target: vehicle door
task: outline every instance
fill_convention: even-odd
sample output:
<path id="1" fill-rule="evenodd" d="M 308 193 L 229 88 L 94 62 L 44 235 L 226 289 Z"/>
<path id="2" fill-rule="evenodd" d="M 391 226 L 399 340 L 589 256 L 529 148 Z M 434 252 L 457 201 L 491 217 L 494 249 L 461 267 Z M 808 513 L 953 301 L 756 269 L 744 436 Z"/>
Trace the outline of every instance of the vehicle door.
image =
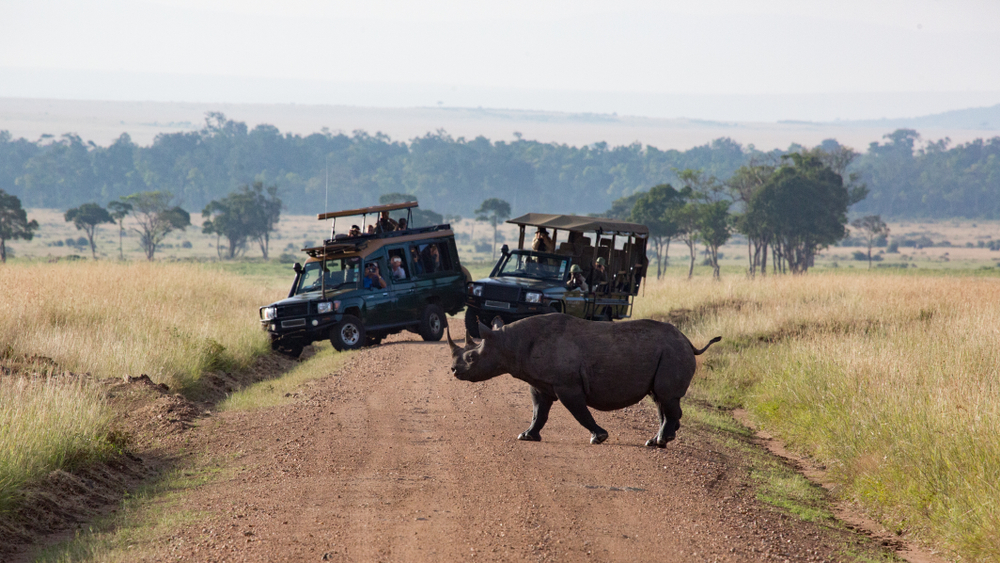
<path id="1" fill-rule="evenodd" d="M 422 307 L 423 301 L 420 294 L 416 289 L 417 283 L 413 274 L 413 269 L 408 259 L 407 245 L 400 245 L 387 248 L 389 266 L 389 275 L 387 279 L 395 299 L 395 305 L 391 314 L 391 323 L 419 322 L 422 314 Z"/>
<path id="2" fill-rule="evenodd" d="M 384 256 L 380 252 L 379 255 L 372 256 L 365 260 L 363 274 L 367 279 L 371 267 L 375 264 L 378 273 L 386 283 L 386 287 L 381 289 L 377 283 L 371 283 L 369 288 L 365 288 L 365 281 L 363 277 L 361 293 L 365 304 L 364 325 L 368 328 L 379 325 L 391 324 L 395 315 L 395 295 L 393 295 L 389 273 Z"/>

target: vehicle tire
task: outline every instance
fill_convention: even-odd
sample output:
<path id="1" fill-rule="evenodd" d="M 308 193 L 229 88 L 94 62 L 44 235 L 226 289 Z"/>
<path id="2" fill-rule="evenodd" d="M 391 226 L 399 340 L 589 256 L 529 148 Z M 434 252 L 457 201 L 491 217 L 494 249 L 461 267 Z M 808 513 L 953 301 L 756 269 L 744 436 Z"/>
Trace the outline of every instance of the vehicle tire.
<path id="1" fill-rule="evenodd" d="M 272 350 L 286 356 L 293 358 L 299 358 L 303 351 L 304 345 L 298 342 L 293 341 L 285 342 L 279 339 L 277 340 L 272 340 L 271 345 Z"/>
<path id="2" fill-rule="evenodd" d="M 424 310 L 418 332 L 424 341 L 440 341 L 444 333 L 447 322 L 444 311 L 437 304 L 430 304 Z"/>
<path id="3" fill-rule="evenodd" d="M 464 322 L 467 334 L 474 338 L 480 338 L 478 322 L 479 322 L 477 314 L 472 309 L 467 309 Z"/>
<path id="4" fill-rule="evenodd" d="M 358 349 L 366 344 L 366 332 L 363 324 L 358 318 L 351 315 L 344 315 L 341 321 L 334 326 L 331 330 L 330 339 L 333 346 L 338 351 Z"/>

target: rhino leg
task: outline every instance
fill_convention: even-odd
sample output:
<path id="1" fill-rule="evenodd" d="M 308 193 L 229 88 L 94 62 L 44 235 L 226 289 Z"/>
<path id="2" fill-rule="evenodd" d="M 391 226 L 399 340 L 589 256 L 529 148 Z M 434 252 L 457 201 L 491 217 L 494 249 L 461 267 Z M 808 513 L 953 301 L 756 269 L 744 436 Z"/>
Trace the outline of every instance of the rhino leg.
<path id="1" fill-rule="evenodd" d="M 546 424 L 553 401 L 553 399 L 547 396 L 535 387 L 531 385 L 530 392 L 533 404 L 533 418 L 529 428 L 518 436 L 518 440 L 529 441 L 541 441 L 540 431 Z"/>
<path id="2" fill-rule="evenodd" d="M 646 442 L 647 446 L 665 447 L 667 443 L 675 439 L 676 433 L 680 426 L 680 419 L 682 415 L 682 410 L 680 404 L 680 398 L 669 398 L 664 400 L 654 396 L 654 401 L 657 405 L 660 416 L 660 427 L 657 435 Z"/>
<path id="3" fill-rule="evenodd" d="M 608 432 L 599 426 L 597 424 L 587 406 L 586 396 L 581 388 L 562 387 L 555 389 L 557 397 L 581 425 L 591 431 L 591 444 L 599 444 L 605 441 L 608 437 Z"/>

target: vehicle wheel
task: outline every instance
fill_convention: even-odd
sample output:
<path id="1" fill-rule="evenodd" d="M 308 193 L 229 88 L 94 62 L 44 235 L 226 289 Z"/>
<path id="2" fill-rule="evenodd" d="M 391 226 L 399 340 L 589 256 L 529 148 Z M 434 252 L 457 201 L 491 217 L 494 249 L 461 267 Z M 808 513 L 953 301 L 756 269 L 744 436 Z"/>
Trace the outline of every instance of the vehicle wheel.
<path id="1" fill-rule="evenodd" d="M 480 338 L 478 322 L 478 317 L 475 312 L 467 308 L 464 322 L 467 334 L 474 338 Z"/>
<path id="2" fill-rule="evenodd" d="M 280 340 L 272 340 L 271 345 L 272 350 L 286 356 L 297 358 L 301 356 L 301 355 L 305 346 L 300 343 L 292 341 L 290 342 L 284 342 Z"/>
<path id="3" fill-rule="evenodd" d="M 421 321 L 419 331 L 420 336 L 426 341 L 439 341 L 442 337 L 447 323 L 444 312 L 438 305 L 430 304 L 425 309 Z"/>
<path id="4" fill-rule="evenodd" d="M 343 319 L 332 328 L 330 338 L 332 344 L 335 349 L 339 351 L 357 349 L 365 345 L 366 341 L 365 329 L 360 319 L 351 315 L 344 315 Z"/>

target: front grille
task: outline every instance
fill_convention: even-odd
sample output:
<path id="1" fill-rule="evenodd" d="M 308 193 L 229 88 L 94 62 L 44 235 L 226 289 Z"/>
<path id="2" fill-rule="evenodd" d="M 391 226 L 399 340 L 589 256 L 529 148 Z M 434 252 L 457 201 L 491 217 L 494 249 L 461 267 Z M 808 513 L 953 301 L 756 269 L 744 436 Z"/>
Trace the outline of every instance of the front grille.
<path id="1" fill-rule="evenodd" d="M 308 314 L 308 303 L 299 303 L 301 304 L 286 305 L 277 307 L 277 317 L 280 318 L 285 317 L 304 316 Z"/>
<path id="2" fill-rule="evenodd" d="M 520 288 L 500 285 L 486 284 L 483 288 L 483 298 L 496 301 L 517 302 L 519 301 L 520 293 Z"/>

